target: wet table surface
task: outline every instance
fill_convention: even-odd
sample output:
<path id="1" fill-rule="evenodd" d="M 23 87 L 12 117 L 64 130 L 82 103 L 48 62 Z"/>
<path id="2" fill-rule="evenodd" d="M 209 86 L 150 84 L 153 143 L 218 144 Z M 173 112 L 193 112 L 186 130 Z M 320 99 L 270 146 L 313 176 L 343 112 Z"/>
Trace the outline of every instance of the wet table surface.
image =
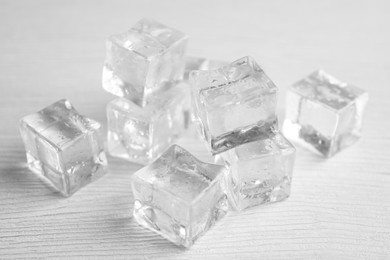
<path id="1" fill-rule="evenodd" d="M 390 33 L 388 29 L 390 4 L 385 1 L 240 1 L 0 1 L 0 258 L 77 258 L 177 259 L 390 259 L 390 131 L 389 108 Z M 258 61 L 280 89 L 278 113 L 283 120 L 284 100 L 286 87 L 317 69 L 322 68 L 341 79 L 366 89 L 371 97 L 366 111 L 363 138 L 354 146 L 327 161 L 298 147 L 291 197 L 284 202 L 257 208 L 241 213 L 231 213 L 203 237 L 189 250 L 182 250 L 156 235 L 139 227 L 131 217 L 133 199 L 130 186 L 130 176 L 141 166 L 110 158 L 109 174 L 68 198 L 64 198 L 46 188 L 26 167 L 24 149 L 18 130 L 18 119 L 62 98 L 68 98 L 80 112 L 105 124 L 105 106 L 113 97 L 101 88 L 101 74 L 105 53 L 104 38 L 111 33 L 124 31 L 145 15 L 189 33 L 191 38 L 188 54 L 230 61 L 249 54 Z M 179 143 L 203 159 L 209 155 L 190 131 Z"/>

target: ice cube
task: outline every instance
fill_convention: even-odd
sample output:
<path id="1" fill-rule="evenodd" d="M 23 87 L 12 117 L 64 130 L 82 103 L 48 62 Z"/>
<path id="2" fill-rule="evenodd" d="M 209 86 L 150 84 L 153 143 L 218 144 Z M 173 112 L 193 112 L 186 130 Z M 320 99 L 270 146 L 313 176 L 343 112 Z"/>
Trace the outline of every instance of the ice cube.
<path id="1" fill-rule="evenodd" d="M 333 77 L 322 70 L 318 70 L 289 88 L 286 100 L 286 117 L 283 128 L 284 134 L 293 141 L 313 151 L 326 157 L 330 157 L 341 150 L 351 145 L 357 141 L 361 135 L 363 112 L 368 99 L 368 93 L 361 89 L 338 80 Z"/>
<path id="2" fill-rule="evenodd" d="M 196 122 L 199 126 L 201 134 L 208 144 L 209 148 L 213 154 L 219 153 L 241 144 L 261 138 L 265 138 L 277 128 L 276 104 L 277 100 L 277 87 L 251 57 L 244 57 L 234 62 L 229 65 L 216 70 L 203 71 L 199 70 L 190 72 L 190 80 L 192 87 L 192 98 L 193 102 L 192 109 Z"/>
<path id="3" fill-rule="evenodd" d="M 101 124 L 79 114 L 72 106 L 68 100 L 61 100 L 38 112 L 24 117 L 20 122 L 20 131 L 25 145 L 27 157 L 28 167 L 42 179 L 53 188 L 61 193 L 65 196 L 69 196 L 82 187 L 105 174 L 107 164 L 101 137 Z"/>
<path id="4" fill-rule="evenodd" d="M 227 151 L 219 154 L 215 157 L 217 162 L 226 164 L 229 168 L 228 187 L 229 200 L 235 209 L 240 211 L 261 204 L 283 200 L 290 195 L 290 190 L 292 174 L 295 156 L 295 149 L 291 143 L 281 134 L 277 132 L 268 139 L 258 140 L 241 145 Z"/>
<path id="5" fill-rule="evenodd" d="M 146 107 L 140 107 L 133 102 L 122 98 L 115 99 L 107 105 L 108 131 L 108 151 L 113 156 L 122 158 L 140 164 L 146 164 L 157 158 L 185 131 L 188 121 L 189 97 L 188 88 L 183 81 L 159 92 L 151 98 L 151 102 Z"/>
<path id="6" fill-rule="evenodd" d="M 106 42 L 107 48 L 107 55 L 103 70 L 103 88 L 114 95 L 128 99 L 141 106 L 145 106 L 148 102 L 149 96 L 162 87 L 166 82 L 170 82 L 182 79 L 184 71 L 185 62 L 184 58 L 188 40 L 188 36 L 183 33 L 152 20 L 144 18 L 138 22 L 127 32 L 110 36 Z"/>
<path id="7" fill-rule="evenodd" d="M 139 224 L 159 234 L 179 246 L 189 247 L 217 221 L 225 215 L 227 211 L 227 202 L 225 177 L 228 169 L 223 166 L 201 162 L 188 152 L 179 146 L 173 145 L 159 158 L 151 164 L 141 169 L 132 176 L 132 187 L 135 201 L 134 208 L 134 217 Z"/>

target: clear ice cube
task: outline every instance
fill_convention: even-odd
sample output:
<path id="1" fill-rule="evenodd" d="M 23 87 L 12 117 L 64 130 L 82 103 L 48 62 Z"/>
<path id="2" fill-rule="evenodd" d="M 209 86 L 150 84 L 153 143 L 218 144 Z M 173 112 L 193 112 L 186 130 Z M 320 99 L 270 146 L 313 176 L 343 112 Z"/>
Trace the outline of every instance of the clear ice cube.
<path id="1" fill-rule="evenodd" d="M 144 18 L 137 23 L 127 32 L 110 36 L 106 43 L 107 55 L 103 70 L 103 88 L 107 91 L 117 96 L 126 98 L 141 106 L 145 106 L 148 102 L 149 96 L 162 87 L 166 82 L 170 82 L 182 79 L 184 71 L 185 62 L 184 58 L 188 40 L 188 36 L 183 33 L 152 20 Z"/>
<path id="2" fill-rule="evenodd" d="M 61 100 L 38 112 L 24 117 L 20 122 L 20 131 L 25 145 L 28 165 L 28 167 L 50 186 L 61 193 L 65 196 L 69 196 L 82 187 L 95 180 L 105 174 L 107 164 L 101 136 L 101 127 L 100 123 L 80 115 L 72 106 L 68 100 Z"/>
<path id="3" fill-rule="evenodd" d="M 295 149 L 291 143 L 280 133 L 276 133 L 268 139 L 258 140 L 241 145 L 219 154 L 215 157 L 217 162 L 226 164 L 229 168 L 228 185 L 228 189 L 229 199 L 233 208 L 239 211 L 261 204 L 279 201 L 287 198 L 290 194 L 291 181 L 295 155 Z"/>
<path id="4" fill-rule="evenodd" d="M 201 133 L 213 154 L 219 153 L 232 148 L 238 145 L 261 138 L 265 138 L 277 128 L 276 104 L 277 102 L 277 88 L 275 85 L 253 59 L 249 57 L 244 57 L 234 62 L 229 65 L 216 70 L 203 71 L 199 70 L 190 72 L 190 80 L 192 87 L 192 98 L 193 102 L 192 111 Z"/>
<path id="5" fill-rule="evenodd" d="M 122 98 L 115 99 L 107 105 L 108 131 L 108 150 L 111 155 L 115 157 L 119 157 L 140 164 L 147 164 L 162 154 L 185 130 L 188 124 L 189 97 L 188 88 L 184 82 L 172 84 L 167 89 L 163 89 L 151 98 L 151 102 L 146 107 L 140 107 L 133 102 Z"/>
<path id="6" fill-rule="evenodd" d="M 225 215 L 227 211 L 226 178 L 227 169 L 223 166 L 201 162 L 188 152 L 179 146 L 173 145 L 159 158 L 151 164 L 141 169 L 132 176 L 132 187 L 135 201 L 134 208 L 134 217 L 139 224 L 159 234 L 179 246 L 189 247 L 217 221 Z"/>
<path id="7" fill-rule="evenodd" d="M 289 88 L 286 100 L 286 117 L 283 127 L 284 134 L 293 141 L 317 153 L 326 157 L 330 157 L 341 150 L 351 145 L 357 141 L 361 135 L 363 112 L 368 100 L 368 93 L 361 89 L 338 80 L 333 77 L 322 70 L 318 70 Z"/>

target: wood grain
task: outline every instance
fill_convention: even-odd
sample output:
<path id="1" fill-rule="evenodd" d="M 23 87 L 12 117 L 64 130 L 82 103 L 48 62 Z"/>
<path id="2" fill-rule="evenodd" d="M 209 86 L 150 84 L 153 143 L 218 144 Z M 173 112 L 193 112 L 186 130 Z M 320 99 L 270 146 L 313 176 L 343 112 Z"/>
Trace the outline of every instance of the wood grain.
<path id="1" fill-rule="evenodd" d="M 390 23 L 390 5 L 388 1 L 142 1 L 2 1 L 0 6 L 0 258 L 114 258 L 137 259 L 390 259 L 390 122 L 389 117 Z M 112 97 L 101 89 L 101 70 L 105 54 L 104 41 L 107 35 L 125 30 L 145 15 L 187 32 L 191 37 L 189 54 L 230 61 L 245 55 L 253 55 L 280 88 L 279 113 L 283 119 L 285 87 L 320 67 L 340 78 L 365 89 L 371 94 L 365 120 L 364 136 L 357 144 L 328 161 L 298 148 L 293 180 L 292 196 L 284 202 L 253 209 L 240 214 L 232 213 L 206 234 L 190 250 L 182 251 L 158 236 L 137 226 L 131 216 L 133 198 L 129 182 L 131 174 L 140 167 L 110 157 L 110 173 L 69 198 L 63 198 L 53 193 L 26 169 L 24 150 L 17 128 L 19 118 L 64 97 L 68 98 L 82 113 L 105 123 L 105 105 Z M 179 142 L 200 157 L 207 160 L 208 154 L 191 133 Z"/>

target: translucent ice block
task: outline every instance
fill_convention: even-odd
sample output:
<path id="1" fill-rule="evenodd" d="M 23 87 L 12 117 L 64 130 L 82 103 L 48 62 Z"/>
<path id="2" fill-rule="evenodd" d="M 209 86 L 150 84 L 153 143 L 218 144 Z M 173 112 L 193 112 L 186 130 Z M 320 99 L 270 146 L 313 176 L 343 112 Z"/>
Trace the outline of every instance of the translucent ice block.
<path id="1" fill-rule="evenodd" d="M 192 109 L 196 122 L 200 127 L 200 132 L 208 144 L 211 151 L 215 154 L 229 149 L 241 144 L 261 138 L 265 138 L 277 128 L 276 105 L 277 97 L 277 87 L 251 57 L 244 57 L 234 62 L 229 65 L 216 70 L 203 71 L 199 70 L 190 72 L 190 80 L 192 87 L 192 98 L 193 102 Z"/>
<path id="2" fill-rule="evenodd" d="M 139 105 L 144 106 L 147 104 L 149 96 L 162 87 L 166 82 L 170 82 L 182 79 L 184 71 L 185 61 L 184 57 L 188 40 L 187 35 L 172 28 L 163 25 L 155 21 L 144 18 L 137 23 L 127 32 L 110 36 L 107 41 L 107 55 L 103 70 L 103 88 L 113 94 L 130 100 Z"/>
<path id="3" fill-rule="evenodd" d="M 134 102 L 121 98 L 114 100 L 107 105 L 108 131 L 108 151 L 113 156 L 122 158 L 140 164 L 147 164 L 162 154 L 184 131 L 188 122 L 189 96 L 188 89 L 184 83 L 179 83 L 154 95 L 149 104 L 143 108 L 138 106 Z"/>
<path id="4" fill-rule="evenodd" d="M 247 143 L 236 147 L 225 152 L 218 154 L 216 157 L 217 162 L 224 163 L 229 167 L 230 173 L 228 179 L 229 198 L 236 210 L 243 210 L 261 204 L 283 200 L 290 195 L 290 190 L 292 174 L 295 156 L 295 148 L 281 133 L 277 133 L 270 138 Z"/>
<path id="5" fill-rule="evenodd" d="M 227 201 L 225 181 L 227 170 L 224 166 L 204 163 L 197 159 L 188 152 L 179 146 L 173 145 L 159 158 L 151 164 L 136 172 L 132 177 L 132 187 L 135 201 L 134 210 L 134 216 L 139 224 L 159 234 L 174 243 L 180 246 L 189 247 L 217 221 L 227 213 Z"/>
<path id="6" fill-rule="evenodd" d="M 326 157 L 330 157 L 342 149 L 351 145 L 357 141 L 361 135 L 363 112 L 368 99 L 368 94 L 363 90 L 340 81 L 321 70 L 313 73 L 306 78 L 296 83 L 288 89 L 286 101 L 286 117 L 283 128 L 284 134 L 293 141 L 309 149 Z"/>
<path id="7" fill-rule="evenodd" d="M 56 190 L 67 196 L 72 194 L 82 187 L 105 174 L 107 164 L 101 137 L 101 126 L 98 122 L 80 115 L 67 100 L 61 100 L 38 112 L 24 117 L 20 123 L 20 131 L 26 148 L 27 160 L 29 168 L 48 184 Z"/>

